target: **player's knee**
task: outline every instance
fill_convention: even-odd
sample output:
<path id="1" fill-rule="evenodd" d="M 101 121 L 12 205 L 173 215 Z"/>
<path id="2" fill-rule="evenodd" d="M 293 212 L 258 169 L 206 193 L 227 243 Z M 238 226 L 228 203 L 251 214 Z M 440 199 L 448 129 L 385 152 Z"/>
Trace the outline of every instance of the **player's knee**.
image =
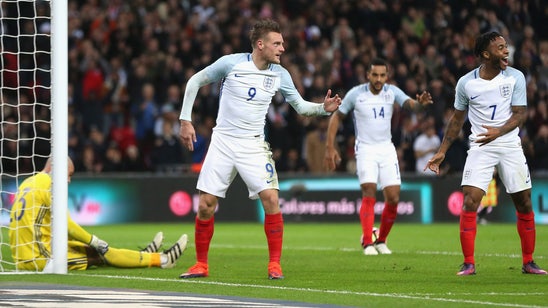
<path id="1" fill-rule="evenodd" d="M 214 214 L 215 210 L 215 206 L 210 206 L 206 204 L 205 203 L 202 207 L 201 203 L 198 209 L 198 215 L 199 219 L 206 220 L 211 218 Z"/>
<path id="2" fill-rule="evenodd" d="M 480 204 L 480 201 L 476 201 L 472 198 L 466 198 L 465 196 L 463 203 L 463 210 L 466 211 L 477 211 L 478 208 Z"/>
<path id="3" fill-rule="evenodd" d="M 389 196 L 388 198 L 387 196 L 386 203 L 389 205 L 393 206 L 397 206 L 397 205 L 399 202 L 399 196 Z"/>

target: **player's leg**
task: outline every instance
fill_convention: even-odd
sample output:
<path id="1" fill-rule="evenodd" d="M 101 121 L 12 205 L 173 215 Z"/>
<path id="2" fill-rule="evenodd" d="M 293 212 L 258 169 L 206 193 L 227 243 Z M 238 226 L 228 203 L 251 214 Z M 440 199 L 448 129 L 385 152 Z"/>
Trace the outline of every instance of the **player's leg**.
<path id="1" fill-rule="evenodd" d="M 388 186 L 383 189 L 384 197 L 386 201 L 385 202 L 383 210 L 381 217 L 381 221 L 379 231 L 379 237 L 375 243 L 375 247 L 379 253 L 384 254 L 391 254 L 391 250 L 387 248 L 386 241 L 388 236 L 393 226 L 397 216 L 397 211 L 399 199 L 400 191 L 400 185 L 391 185 L 393 186 Z"/>
<path id="2" fill-rule="evenodd" d="M 197 262 L 184 273 L 180 275 L 180 278 L 195 278 L 208 276 L 208 254 L 210 245 L 214 232 L 214 216 L 215 210 L 218 204 L 218 198 L 224 198 L 227 190 L 236 175 L 236 170 L 234 166 L 234 157 L 233 148 L 239 148 L 230 142 L 235 139 L 228 136 L 220 136 L 214 132 L 197 183 L 197 188 L 200 192 L 198 210 L 195 220 L 195 235 L 194 239 L 196 252 L 196 258 Z"/>
<path id="3" fill-rule="evenodd" d="M 382 214 L 378 242 L 385 242 L 395 221 L 397 214 L 397 209 L 399 200 L 400 190 L 400 185 L 394 185 L 383 188 L 383 192 L 385 200 L 385 205 Z"/>
<path id="4" fill-rule="evenodd" d="M 284 227 L 283 217 L 279 207 L 278 190 L 274 189 L 267 189 L 260 192 L 259 195 L 265 211 L 264 230 L 267 240 L 269 255 L 268 275 L 269 279 L 284 279 L 280 263 L 282 250 Z"/>
<path id="5" fill-rule="evenodd" d="M 248 190 L 250 199 L 255 199 L 260 198 L 265 212 L 264 229 L 267 241 L 269 253 L 268 276 L 269 279 L 280 279 L 284 278 L 280 263 L 281 258 L 284 226 L 283 219 L 279 204 L 279 198 L 278 193 L 279 189 L 277 173 L 269 144 L 261 137 L 239 141 L 241 149 L 246 149 L 244 153 L 240 153 L 236 162 L 236 168 L 242 179 L 246 183 Z"/>
<path id="6" fill-rule="evenodd" d="M 184 273 L 180 275 L 180 278 L 195 278 L 206 277 L 209 275 L 208 266 L 208 256 L 210 244 L 214 233 L 214 212 L 218 203 L 217 197 L 208 193 L 200 192 L 198 213 L 195 219 L 195 227 L 194 238 L 196 254 L 196 263 L 192 266 Z"/>
<path id="7" fill-rule="evenodd" d="M 356 162 L 357 174 L 362 194 L 362 198 L 359 213 L 359 217 L 362 230 L 361 244 L 364 250 L 364 254 L 369 255 L 374 255 L 378 254 L 376 250 L 373 246 L 372 233 L 375 217 L 374 208 L 376 201 L 377 183 L 379 176 L 379 169 L 377 159 L 382 155 L 374 155 L 377 153 L 378 149 L 374 147 L 361 145 L 356 151 Z"/>
<path id="8" fill-rule="evenodd" d="M 109 247 L 108 251 L 101 256 L 107 265 L 120 268 L 134 268 L 153 267 L 170 268 L 174 267 L 177 261 L 183 254 L 187 245 L 187 235 L 183 234 L 175 244 L 174 244 L 168 249 L 160 253 L 155 251 L 151 253 L 142 251 Z"/>
<path id="9" fill-rule="evenodd" d="M 214 212 L 218 203 L 217 197 L 213 195 L 204 192 L 200 192 L 198 214 L 195 220 L 195 237 L 196 257 L 198 262 L 208 263 L 208 254 L 210 243 L 214 233 Z"/>
<path id="10" fill-rule="evenodd" d="M 520 237 L 522 253 L 522 272 L 529 274 L 548 274 L 545 270 L 540 269 L 533 260 L 533 255 L 536 243 L 536 238 L 535 215 L 532 207 L 531 194 L 532 183 L 526 159 L 520 147 L 512 151 L 504 151 L 499 168 L 499 176 L 512 200 L 516 209 L 517 223 L 516 222 L 517 231 Z"/>
<path id="11" fill-rule="evenodd" d="M 383 192 L 385 202 L 381 218 L 381 222 L 379 230 L 379 237 L 374 247 L 382 254 L 390 254 L 391 252 L 386 245 L 386 240 L 394 223 L 397 216 L 397 211 L 400 195 L 401 178 L 397 154 L 395 148 L 391 145 L 384 148 L 384 152 L 379 159 L 380 163 L 379 180 L 379 184 Z"/>
<path id="12" fill-rule="evenodd" d="M 160 253 L 149 253 L 126 249 L 122 249 L 110 247 L 109 249 L 103 256 L 107 264 L 110 266 L 121 268 L 132 268 L 155 267 L 160 267 L 161 263 Z"/>
<path id="13" fill-rule="evenodd" d="M 522 257 L 522 272 L 526 274 L 536 274 L 545 275 L 548 273 L 539 267 L 533 260 L 533 254 L 535 249 L 536 241 L 535 214 L 532 208 L 531 195 L 531 189 L 527 189 L 519 192 L 511 193 L 510 195 L 516 208 L 517 223 L 516 224 L 521 243 Z"/>
<path id="14" fill-rule="evenodd" d="M 484 191 L 476 187 L 466 185 L 468 186 L 463 186 L 463 193 L 464 197 L 463 204 L 463 208 L 460 215 L 459 229 L 461 248 L 464 258 L 464 264 L 470 264 L 475 266 L 475 260 L 474 256 L 475 250 L 475 242 L 477 231 L 477 209 L 484 194 Z M 460 275 L 474 274 L 469 270 L 462 273 L 459 271 Z M 469 269 L 466 265 L 465 267 Z"/>
<path id="15" fill-rule="evenodd" d="M 359 212 L 359 217 L 362 230 L 361 245 L 364 250 L 364 254 L 369 255 L 374 255 L 378 254 L 376 250 L 373 246 L 372 232 L 374 225 L 375 214 L 374 211 L 374 207 L 376 200 L 375 196 L 377 188 L 376 183 L 363 183 L 360 185 L 362 193 L 362 197 L 361 204 Z"/>
<path id="16" fill-rule="evenodd" d="M 95 249 L 84 243 L 77 241 L 73 240 L 69 240 L 68 243 L 68 255 L 67 253 L 68 270 L 84 270 L 89 268 L 93 266 L 100 266 L 105 264 L 104 260 Z"/>
<path id="17" fill-rule="evenodd" d="M 533 254 L 535 249 L 536 235 L 534 212 L 532 209 L 531 198 L 531 190 L 528 189 L 523 191 L 512 193 L 510 195 L 515 205 L 516 209 L 517 223 L 516 222 L 517 231 L 520 237 L 522 254 L 523 272 L 528 273 L 527 268 L 527 264 L 534 263 L 533 258 Z M 530 273 L 537 273 L 534 269 Z"/>
<path id="18" fill-rule="evenodd" d="M 459 229 L 461 248 L 464 259 L 462 267 L 456 275 L 470 275 L 475 274 L 475 260 L 474 256 L 475 250 L 475 242 L 477 231 L 477 210 L 492 178 L 493 170 L 494 166 L 500 161 L 497 153 L 486 148 L 475 147 L 469 150 L 464 169 L 461 183 L 463 194 L 463 207 L 460 216 Z"/>

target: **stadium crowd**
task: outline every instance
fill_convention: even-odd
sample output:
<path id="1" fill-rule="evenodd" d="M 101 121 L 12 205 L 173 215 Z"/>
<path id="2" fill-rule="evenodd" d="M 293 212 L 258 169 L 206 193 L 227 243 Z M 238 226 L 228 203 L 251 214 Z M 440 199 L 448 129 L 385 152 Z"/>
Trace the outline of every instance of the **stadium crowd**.
<path id="1" fill-rule="evenodd" d="M 257 18 L 271 18 L 281 23 L 286 49 L 281 62 L 290 72 L 298 89 L 306 100 L 322 102 L 326 87 L 341 96 L 353 86 L 365 82 L 367 65 L 375 57 L 385 58 L 391 65 L 390 81 L 411 95 L 427 90 L 432 93 L 434 104 L 414 115 L 398 108 L 393 118 L 393 139 L 398 151 L 402 172 L 417 173 L 415 151 L 428 152 L 413 143 L 422 133 L 442 139 L 445 124 L 453 109 L 454 89 L 458 78 L 478 64 L 473 54 L 474 39 L 481 33 L 494 30 L 504 34 L 511 50 L 510 63 L 526 75 L 529 118 L 522 132 L 522 142 L 532 172 L 548 172 L 548 33 L 544 24 L 548 18 L 548 11 L 540 0 L 521 1 L 517 0 L 305 0 L 266 1 L 248 0 L 108 0 L 68 0 L 69 124 L 69 152 L 79 173 L 151 171 L 192 172 L 198 169 L 206 151 L 217 110 L 219 83 L 201 88 L 194 107 L 193 120 L 199 138 L 194 152 L 188 152 L 180 145 L 178 118 L 186 82 L 190 76 L 224 54 L 251 51 L 248 30 Z M 301 117 L 277 94 L 267 115 L 266 136 L 272 148 L 279 172 L 326 172 L 321 163 L 324 155 L 326 119 Z M 354 172 L 354 130 L 351 118 L 342 124 L 336 137 L 343 160 L 337 172 Z M 448 151 L 443 173 L 462 171 L 468 142 L 463 138 Z M 46 115 L 49 109 L 36 107 L 4 112 L 4 118 L 12 118 L 12 123 L 33 117 L 32 112 Z M 49 100 L 46 94 L 37 91 L 16 93 L 18 101 Z M 10 142 L 3 142 L 3 155 L 8 156 L 22 150 Z M 25 13 L 8 4 L 2 3 L 4 15 Z M 38 67 L 49 67 L 49 57 L 41 55 L 33 60 Z M 40 33 L 48 33 L 51 27 L 45 18 L 36 27 Z M 48 135 L 48 125 L 39 125 L 31 135 Z M 6 31 L 27 31 L 18 27 L 5 20 L 3 27 Z M 48 151 L 49 143 L 34 145 L 32 151 Z M 2 131 L 4 138 L 18 128 L 6 125 Z M 7 164 L 14 161 L 2 161 L 4 171 L 17 167 Z M 3 93 L 5 101 L 14 99 L 8 93 Z M 11 76 L 3 76 L 4 84 L 9 84 Z M 48 9 L 44 3 L 38 9 Z"/>

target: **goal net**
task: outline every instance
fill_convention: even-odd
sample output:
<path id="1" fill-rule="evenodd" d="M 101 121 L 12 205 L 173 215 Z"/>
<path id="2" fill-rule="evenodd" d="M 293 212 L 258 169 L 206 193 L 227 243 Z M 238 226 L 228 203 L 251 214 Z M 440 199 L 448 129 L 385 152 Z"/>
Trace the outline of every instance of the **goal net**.
<path id="1" fill-rule="evenodd" d="M 62 201 L 64 195 L 65 202 L 53 202 L 61 205 L 52 205 L 51 213 L 46 212 L 51 218 L 51 225 L 42 226 L 52 231 L 52 243 L 41 243 L 51 247 L 50 258 L 38 262 L 46 261 L 50 264 L 44 272 L 57 273 L 66 273 L 66 231 L 67 153 L 66 138 L 67 72 L 62 62 L 66 62 L 66 1 L 0 0 L 0 7 L 0 158 L 1 162 L 0 171 L 0 273 L 22 272 L 14 260 L 23 257 L 18 255 L 12 256 L 12 248 L 30 245 L 18 237 L 23 228 L 32 228 L 33 232 L 42 232 L 38 225 L 22 226 L 17 223 L 10 224 L 10 220 L 22 217 L 24 211 L 31 212 L 40 210 L 31 206 L 11 215 L 10 214 L 19 185 L 27 178 L 42 170 L 48 157 L 52 156 L 54 167 L 52 177 L 52 190 L 53 201 L 57 198 Z M 32 242 L 29 247 L 43 247 L 36 242 Z M 10 247 L 10 228 L 13 240 Z M 56 67 L 57 72 L 52 72 L 52 67 Z M 55 39 L 62 36 L 63 40 Z"/>

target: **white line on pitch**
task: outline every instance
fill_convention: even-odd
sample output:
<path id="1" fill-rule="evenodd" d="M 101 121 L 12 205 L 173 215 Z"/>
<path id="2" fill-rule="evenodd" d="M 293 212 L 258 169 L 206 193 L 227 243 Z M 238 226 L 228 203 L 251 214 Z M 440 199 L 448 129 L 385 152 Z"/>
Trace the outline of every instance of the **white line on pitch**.
<path id="1" fill-rule="evenodd" d="M 341 290 L 323 290 L 308 288 L 301 288 L 264 285 L 229 283 L 199 280 L 173 279 L 167 279 L 144 277 L 125 276 L 103 275 L 73 274 L 69 275 L 96 277 L 101 277 L 111 279 L 140 280 L 168 282 L 175 282 L 214 285 L 242 288 L 274 289 L 283 290 L 317 293 L 325 293 L 342 295 L 343 294 L 357 295 L 379 297 L 385 297 L 405 299 L 414 299 L 424 301 L 430 301 L 454 303 L 486 305 L 504 307 L 522 307 L 526 308 L 539 307 L 548 307 L 548 306 L 527 305 L 474 300 L 454 299 L 439 297 L 431 297 L 431 295 L 417 294 L 382 293 L 366 292 L 357 292 Z M 493 292 L 488 295 L 509 296 L 516 296 L 547 295 L 547 293 L 497 293 Z M 452 296 L 459 296 L 459 294 L 452 292 L 449 294 L 439 294 L 434 296 L 441 296 L 445 295 Z"/>

